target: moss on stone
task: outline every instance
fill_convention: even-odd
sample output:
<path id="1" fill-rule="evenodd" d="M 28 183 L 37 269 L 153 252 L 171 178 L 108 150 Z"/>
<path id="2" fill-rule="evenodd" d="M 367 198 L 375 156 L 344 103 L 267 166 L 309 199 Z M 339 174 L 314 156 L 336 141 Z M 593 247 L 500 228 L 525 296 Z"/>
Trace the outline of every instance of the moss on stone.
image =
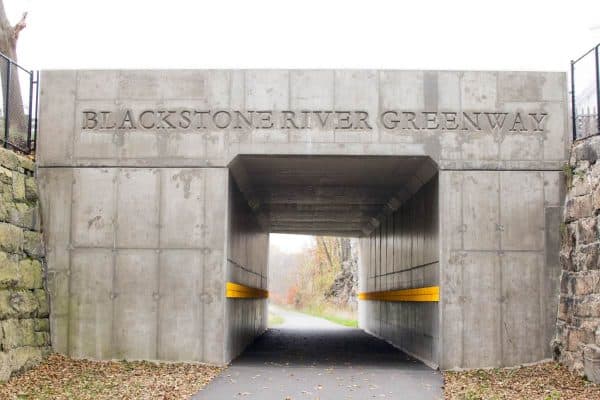
<path id="1" fill-rule="evenodd" d="M 43 287 L 43 275 L 42 266 L 40 261 L 32 259 L 24 259 L 19 262 L 19 280 L 18 287 L 26 289 L 37 289 Z"/>
<path id="2" fill-rule="evenodd" d="M 23 231 L 19 228 L 10 224 L 4 223 L 0 223 L 0 250 L 5 252 L 12 253 L 18 253 L 22 250 L 23 238 Z"/>
<path id="3" fill-rule="evenodd" d="M 8 288 L 12 288 L 16 287 L 19 281 L 18 278 L 18 264 L 14 257 L 4 252 L 0 252 L 0 288 L 4 289 Z"/>

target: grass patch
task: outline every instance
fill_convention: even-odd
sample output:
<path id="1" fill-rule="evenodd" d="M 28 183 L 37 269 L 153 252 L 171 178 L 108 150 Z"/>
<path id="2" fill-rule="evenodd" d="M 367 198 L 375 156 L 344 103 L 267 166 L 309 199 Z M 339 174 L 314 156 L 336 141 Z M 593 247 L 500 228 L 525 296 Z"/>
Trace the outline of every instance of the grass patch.
<path id="1" fill-rule="evenodd" d="M 322 318 L 334 323 L 348 327 L 356 328 L 358 327 L 358 323 L 357 319 L 353 317 L 351 313 L 344 311 L 338 311 L 325 306 L 318 306 L 306 307 L 299 309 L 294 308 L 287 306 L 289 309 L 317 317 Z"/>
<path id="2" fill-rule="evenodd" d="M 338 324 L 343 326 L 357 328 L 358 326 L 358 321 L 355 319 L 351 319 L 338 316 L 334 315 L 323 314 L 321 315 L 315 315 L 317 316 Z"/>
<path id="3" fill-rule="evenodd" d="M 277 326 L 283 324 L 285 320 L 282 316 L 269 312 L 268 319 L 268 326 L 273 327 L 273 326 Z"/>

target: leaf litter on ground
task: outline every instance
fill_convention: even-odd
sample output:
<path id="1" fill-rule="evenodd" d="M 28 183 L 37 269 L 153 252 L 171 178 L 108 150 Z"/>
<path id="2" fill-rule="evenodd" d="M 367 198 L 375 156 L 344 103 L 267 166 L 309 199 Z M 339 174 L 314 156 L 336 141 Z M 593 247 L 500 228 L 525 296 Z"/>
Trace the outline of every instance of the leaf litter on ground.
<path id="1" fill-rule="evenodd" d="M 52 354 L 38 366 L 12 378 L 7 382 L 0 384 L 0 399 L 37 400 L 54 399 L 59 400 L 74 399 L 89 400 L 118 399 L 165 400 L 186 399 L 200 390 L 224 369 L 220 367 L 193 363 L 157 363 L 145 361 L 97 361 L 72 359 L 62 355 Z"/>

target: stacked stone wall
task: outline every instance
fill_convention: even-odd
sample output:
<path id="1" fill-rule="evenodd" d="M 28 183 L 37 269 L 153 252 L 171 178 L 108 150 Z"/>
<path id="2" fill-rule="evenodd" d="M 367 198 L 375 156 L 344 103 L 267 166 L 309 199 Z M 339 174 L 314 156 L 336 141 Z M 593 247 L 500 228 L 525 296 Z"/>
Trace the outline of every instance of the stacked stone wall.
<path id="1" fill-rule="evenodd" d="M 40 220 L 38 204 L 38 192 L 34 174 L 34 162 L 5 149 L 0 149 L 0 381 L 6 380 L 15 373 L 28 368 L 41 361 L 45 353 L 49 351 L 50 342 L 47 297 L 45 289 L 44 262 L 44 249 L 40 227 Z"/>

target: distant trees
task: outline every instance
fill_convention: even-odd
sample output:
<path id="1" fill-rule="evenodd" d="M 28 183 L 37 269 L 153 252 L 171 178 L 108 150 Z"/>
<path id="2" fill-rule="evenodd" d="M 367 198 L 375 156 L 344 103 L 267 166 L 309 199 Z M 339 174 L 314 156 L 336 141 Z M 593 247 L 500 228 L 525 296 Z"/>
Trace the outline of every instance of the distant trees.
<path id="1" fill-rule="evenodd" d="M 0 61 L 0 72 L 2 84 L 2 91 L 3 101 L 8 103 L 10 111 L 10 124 L 13 129 L 21 133 L 27 132 L 27 120 L 25 116 L 20 85 L 18 77 L 18 70 L 12 67 L 10 80 L 7 79 L 9 64 L 3 57 Z M 6 15 L 5 8 L 2 0 L 0 0 L 0 51 L 6 56 L 16 62 L 17 60 L 17 43 L 20 33 L 26 26 L 26 12 L 17 24 L 11 25 Z M 7 97 L 7 90 L 9 93 Z"/>

